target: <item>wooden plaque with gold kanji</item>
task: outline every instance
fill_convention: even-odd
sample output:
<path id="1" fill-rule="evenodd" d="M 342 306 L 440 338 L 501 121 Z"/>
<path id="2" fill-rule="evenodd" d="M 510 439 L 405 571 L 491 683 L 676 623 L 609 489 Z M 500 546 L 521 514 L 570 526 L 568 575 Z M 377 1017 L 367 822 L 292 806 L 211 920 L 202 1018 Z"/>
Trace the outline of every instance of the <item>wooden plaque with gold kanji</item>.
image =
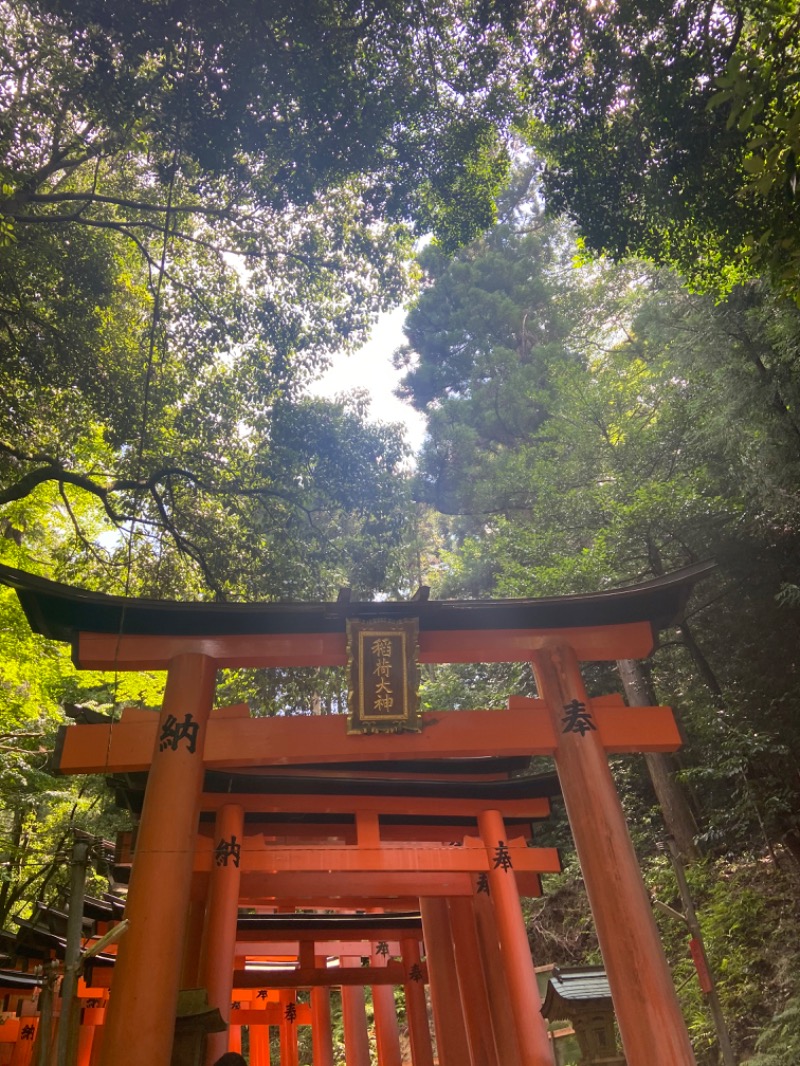
<path id="1" fill-rule="evenodd" d="M 390 620 L 362 620 L 352 619 L 347 621 L 347 639 L 349 694 L 349 712 L 348 733 L 417 731 L 421 728 L 418 710 L 418 619 Z"/>

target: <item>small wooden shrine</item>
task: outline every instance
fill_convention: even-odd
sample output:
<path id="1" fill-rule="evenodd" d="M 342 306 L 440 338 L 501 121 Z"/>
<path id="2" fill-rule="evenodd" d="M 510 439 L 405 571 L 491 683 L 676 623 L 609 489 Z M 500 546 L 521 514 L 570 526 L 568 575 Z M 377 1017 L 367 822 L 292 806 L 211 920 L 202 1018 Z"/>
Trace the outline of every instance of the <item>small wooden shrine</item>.
<path id="1" fill-rule="evenodd" d="M 565 1020 L 571 1022 L 581 1050 L 581 1057 L 578 1066 L 626 1066 L 625 1059 L 617 1050 L 614 1009 L 608 980 L 603 967 L 555 967 L 548 982 L 542 1007 L 542 1014 L 548 1021 Z"/>
<path id="2" fill-rule="evenodd" d="M 696 566 L 653 582 L 598 594 L 534 600 L 454 601 L 352 602 L 345 591 L 335 603 L 247 605 L 134 601 L 76 590 L 0 566 L 0 581 L 15 588 L 32 628 L 50 638 L 70 642 L 79 669 L 168 671 L 161 711 L 126 708 L 119 720 L 95 720 L 64 727 L 55 760 L 59 773 L 104 773 L 140 814 L 135 836 L 117 858 L 131 878 L 124 912 L 129 931 L 77 991 L 84 1010 L 78 1061 L 83 1066 L 171 1066 L 181 990 L 202 989 L 228 1029 L 207 1035 L 206 1064 L 239 1045 L 243 1026 L 249 1031 L 250 1066 L 269 1066 L 269 1025 L 280 1027 L 282 1066 L 296 1066 L 298 1027 L 311 1024 L 314 1066 L 332 1066 L 330 988 L 341 989 L 348 1066 L 369 1066 L 364 987 L 372 989 L 379 1066 L 403 1066 L 392 989 L 404 987 L 412 1066 L 434 1066 L 425 992 L 430 991 L 439 1066 L 553 1066 L 552 1054 L 519 899 L 541 893 L 540 875 L 560 869 L 556 851 L 535 845 L 530 823 L 547 816 L 550 796 L 560 791 L 567 811 L 593 914 L 628 1066 L 689 1066 L 695 1062 L 608 763 L 610 753 L 677 750 L 681 740 L 670 708 L 628 708 L 619 697 L 588 698 L 579 662 L 641 658 L 651 652 L 656 632 L 679 616 L 693 585 L 709 568 Z M 215 707 L 215 677 L 221 667 L 348 666 L 350 715 L 252 718 L 247 707 Z M 415 672 L 423 663 L 532 663 L 539 698 L 510 697 L 505 711 L 418 711 Z M 558 785 L 523 773 L 533 754 L 554 759 Z"/>

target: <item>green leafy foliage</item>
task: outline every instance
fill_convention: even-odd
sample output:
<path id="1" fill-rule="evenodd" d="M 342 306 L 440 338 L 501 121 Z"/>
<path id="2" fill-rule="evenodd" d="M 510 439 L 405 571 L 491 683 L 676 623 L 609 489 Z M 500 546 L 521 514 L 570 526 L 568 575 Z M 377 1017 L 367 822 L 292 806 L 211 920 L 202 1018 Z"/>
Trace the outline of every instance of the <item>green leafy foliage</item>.
<path id="1" fill-rule="evenodd" d="M 421 262 L 429 274 L 408 320 L 405 391 L 429 419 L 415 492 L 440 511 L 443 551 L 433 582 L 440 596 L 543 596 L 598 590 L 649 577 L 713 556 L 719 565 L 673 629 L 665 631 L 649 665 L 658 700 L 676 706 L 687 738 L 675 775 L 697 824 L 697 842 L 709 857 L 693 876 L 724 1005 L 740 1049 L 751 1048 L 761 1026 L 791 990 L 784 978 L 797 944 L 792 914 L 777 902 L 796 878 L 798 789 L 795 771 L 800 739 L 793 716 L 798 618 L 795 599 L 781 591 L 794 584 L 799 528 L 795 489 L 800 440 L 797 420 L 797 308 L 760 284 L 748 284 L 717 303 L 685 291 L 675 277 L 635 261 L 616 266 L 588 261 L 564 231 L 541 220 L 535 195 L 504 206 L 502 225 L 446 263 L 430 253 Z M 592 929 L 577 925 L 574 941 L 563 931 L 578 906 L 573 871 L 532 909 L 529 928 L 538 957 L 588 961 L 594 951 Z M 668 896 L 653 843 L 664 831 L 651 786 L 639 761 L 617 759 L 613 768 L 648 882 Z M 712 1061 L 714 1033 L 686 951 L 685 932 L 671 930 L 666 941 L 697 1048 Z M 455 707 L 493 688 L 492 670 L 444 672 L 439 689 Z M 761 945 L 773 922 L 787 937 L 787 954 L 773 964 Z M 586 669 L 588 690 L 598 694 L 620 688 L 608 669 Z M 539 830 L 539 840 L 569 846 L 564 826 L 554 823 Z M 499 680 L 498 690 L 531 691 L 525 674 Z"/>
<path id="2" fill-rule="evenodd" d="M 788 1066 L 797 1061 L 797 1057 L 800 1052 L 800 1001 L 795 997 L 783 1010 L 776 1014 L 756 1042 L 757 1054 L 748 1060 L 749 1066 Z"/>
<path id="3" fill-rule="evenodd" d="M 493 196 L 508 167 L 502 132 L 511 101 L 509 57 L 521 12 L 514 3 L 463 9 L 446 1 L 416 11 L 399 4 L 233 5 L 137 3 L 118 10 L 101 3 L 9 2 L 0 3 L 0 61 L 3 251 L 0 261 L 0 386 L 9 399 L 0 417 L 0 507 L 9 507 L 52 485 L 75 516 L 75 532 L 107 581 L 116 580 L 131 554 L 146 569 L 139 592 L 226 595 L 243 579 L 224 572 L 212 547 L 260 508 L 275 522 L 307 527 L 317 511 L 295 473 L 278 468 L 290 405 L 330 355 L 359 343 L 376 314 L 408 292 L 407 261 L 413 230 L 434 231 L 447 249 L 467 240 L 493 219 Z M 105 545 L 134 540 L 133 548 L 106 553 L 81 522 L 87 495 L 106 519 Z M 299 576 L 282 575 L 270 595 L 301 587 Z"/>
<path id="4" fill-rule="evenodd" d="M 694 288 L 718 295 L 768 271 L 779 288 L 796 298 L 798 201 L 795 181 L 797 126 L 796 58 L 797 16 L 795 3 L 710 3 L 705 0 L 616 4 L 599 17 L 595 5 L 578 0 L 568 4 L 536 3 L 530 31 L 533 56 L 529 74 L 530 137 L 547 159 L 544 186 L 549 208 L 574 218 L 590 249 L 621 259 L 635 255 L 676 267 Z"/>

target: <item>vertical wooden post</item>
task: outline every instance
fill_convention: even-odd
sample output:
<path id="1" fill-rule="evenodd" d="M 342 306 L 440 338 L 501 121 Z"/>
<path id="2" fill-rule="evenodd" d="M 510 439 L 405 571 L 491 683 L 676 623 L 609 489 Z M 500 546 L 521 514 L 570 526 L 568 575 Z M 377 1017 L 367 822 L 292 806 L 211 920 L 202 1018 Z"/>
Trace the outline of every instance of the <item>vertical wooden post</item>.
<path id="1" fill-rule="evenodd" d="M 460 997 L 450 922 L 446 898 L 429 897 L 420 900 L 420 905 L 437 1044 L 440 1066 L 467 1066 L 472 1062 Z"/>
<path id="2" fill-rule="evenodd" d="M 200 987 L 201 983 L 200 970 L 201 953 L 204 934 L 207 889 L 206 878 L 194 873 L 192 887 L 187 915 L 184 950 L 180 984 L 180 989 L 190 989 Z"/>
<path id="3" fill-rule="evenodd" d="M 89 1066 L 91 1059 L 92 1046 L 96 1027 L 93 1025 L 86 1025 L 79 1028 L 76 1062 L 76 1066 Z"/>
<path id="4" fill-rule="evenodd" d="M 558 741 L 555 759 L 566 807 L 606 969 L 628 1066 L 695 1066 L 695 1060 L 623 812 L 608 764 L 608 759 L 591 716 L 591 708 L 574 651 L 568 645 L 552 643 L 535 654 L 533 665 L 539 693 L 549 707 Z"/>
<path id="5" fill-rule="evenodd" d="M 184 942 L 184 935 L 196 842 L 199 800 L 203 783 L 203 749 L 206 727 L 214 696 L 215 662 L 206 656 L 186 653 L 171 660 L 141 819 L 126 908 L 131 927 L 120 946 L 106 1018 L 101 1066 L 170 1066 Z"/>
<path id="6" fill-rule="evenodd" d="M 280 1030 L 280 1058 L 281 1066 L 298 1066 L 298 1046 L 296 1013 L 293 1019 L 289 1017 L 289 1012 L 293 1006 L 296 1012 L 296 990 L 282 990 L 279 999 L 281 1013 Z"/>
<path id="7" fill-rule="evenodd" d="M 682 855 L 689 861 L 698 859 L 700 854 L 694 838 L 698 831 L 685 791 L 676 781 L 673 772 L 674 768 L 671 755 L 659 752 L 644 752 L 644 758 L 668 832 L 675 837 Z M 631 706 L 647 707 L 655 702 L 652 686 L 639 660 L 617 660 L 617 667 L 621 677 L 627 702 Z"/>
<path id="8" fill-rule="evenodd" d="M 98 1025 L 95 1030 L 90 1061 L 90 1066 L 99 1066 L 101 1059 L 103 1042 L 105 1031 L 105 1025 Z"/>
<path id="9" fill-rule="evenodd" d="M 346 1066 L 371 1066 L 371 1062 L 364 990 L 363 986 L 347 985 L 341 987 L 345 1048 L 345 1058 Z M 348 960 L 352 965 L 357 960 Z M 343 957 L 342 962 L 347 962 Z"/>
<path id="10" fill-rule="evenodd" d="M 241 1054 L 242 1046 L 242 1025 L 233 1024 L 229 1026 L 228 1035 L 228 1051 Z"/>
<path id="11" fill-rule="evenodd" d="M 90 850 L 93 838 L 84 833 L 76 831 L 71 860 L 71 881 L 65 951 L 64 974 L 61 987 L 62 1006 L 57 1037 L 57 1066 L 66 1066 L 75 1059 L 79 1032 L 80 1016 L 77 994 L 85 887 Z"/>
<path id="12" fill-rule="evenodd" d="M 702 931 L 695 909 L 683 864 L 680 847 L 675 839 L 671 837 L 667 841 L 667 845 L 682 901 L 684 910 L 684 921 L 698 951 L 700 964 L 695 959 L 695 965 L 702 990 L 708 1004 L 717 1034 L 723 1066 L 738 1066 L 731 1042 L 730 1036 L 716 989 L 716 983 L 709 967 Z M 701 969 L 705 972 L 705 983 L 701 974 Z"/>
<path id="13" fill-rule="evenodd" d="M 229 1026 L 228 1039 L 228 1050 L 232 1052 L 242 1053 L 242 1032 L 243 1026 L 234 1024 Z M 246 969 L 246 957 L 241 955 L 235 955 L 233 965 L 234 972 L 240 969 Z M 231 994 L 231 1000 L 235 999 L 235 988 Z M 252 1006 L 251 1000 L 246 1001 L 248 1006 Z"/>
<path id="14" fill-rule="evenodd" d="M 413 1066 L 434 1066 L 424 982 L 415 976 L 421 963 L 421 959 L 418 941 L 409 939 L 401 941 L 401 946 L 405 978 L 404 986 L 406 1005 L 406 1012 L 412 1056 Z"/>
<path id="15" fill-rule="evenodd" d="M 378 1066 L 402 1066 L 398 1023 L 394 997 L 394 990 L 392 985 L 372 985 L 372 993 Z M 372 965 L 378 967 L 385 967 L 387 963 L 386 956 L 376 953 L 373 944 Z"/>
<path id="16" fill-rule="evenodd" d="M 241 849 L 244 833 L 244 810 L 239 804 L 225 804 L 218 810 L 215 827 L 215 859 L 210 876 L 209 896 L 206 911 L 202 945 L 200 970 L 201 986 L 207 990 L 209 1006 L 218 1008 L 224 1021 L 229 1022 L 236 940 L 240 878 Z M 210 1066 L 229 1049 L 229 1033 L 224 1031 L 217 1033 L 209 1033 L 207 1037 L 206 1064 Z"/>
<path id="17" fill-rule="evenodd" d="M 33 1058 L 37 1066 L 48 1066 L 51 1060 L 50 1047 L 53 1030 L 53 1002 L 58 975 L 59 964 L 54 960 L 44 965 L 44 982 L 39 999 L 39 1023 L 36 1036 Z"/>
<path id="18" fill-rule="evenodd" d="M 331 1016 L 330 991 L 327 987 L 318 986 L 311 990 L 312 1040 L 312 1048 L 313 1066 L 334 1066 L 332 1025 Z M 324 965 L 325 959 L 319 960 Z"/>
<path id="19" fill-rule="evenodd" d="M 33 1060 L 33 1053 L 36 1037 L 36 1032 L 31 1039 L 18 1038 L 13 1047 L 10 1060 L 10 1066 L 30 1066 Z M 38 1019 L 33 1016 L 23 1016 L 22 1024 L 34 1026 L 34 1030 L 38 1029 Z"/>
<path id="20" fill-rule="evenodd" d="M 402 1066 L 399 1037 L 399 1030 L 392 985 L 373 985 L 372 990 L 376 1042 L 377 1048 L 378 1066 Z"/>
<path id="21" fill-rule="evenodd" d="M 541 1015 L 541 1001 L 513 867 L 506 865 L 502 858 L 502 848 L 508 839 L 503 819 L 497 810 L 488 810 L 480 813 L 478 821 L 481 837 L 486 847 L 490 866 L 488 880 L 508 985 L 512 1012 L 524 1066 L 553 1066 L 553 1052 L 545 1021 Z"/>
<path id="22" fill-rule="evenodd" d="M 265 1022 L 261 1025 L 253 1025 L 249 1026 L 250 1048 L 250 1066 L 270 1066 L 271 1061 L 269 1024 Z"/>
<path id="23" fill-rule="evenodd" d="M 456 965 L 462 1006 L 473 1062 L 487 1066 L 509 1066 L 499 1061 L 496 1049 L 485 972 L 480 963 L 480 949 L 471 897 L 455 897 L 448 900 L 448 907 L 451 924 Z"/>
<path id="24" fill-rule="evenodd" d="M 497 1050 L 502 1066 L 522 1066 L 522 1062 L 515 1021 L 511 1005 L 509 989 L 501 952 L 496 920 L 487 885 L 487 892 L 477 891 L 472 901 L 475 915 L 480 947 L 479 961 L 484 968 Z"/>

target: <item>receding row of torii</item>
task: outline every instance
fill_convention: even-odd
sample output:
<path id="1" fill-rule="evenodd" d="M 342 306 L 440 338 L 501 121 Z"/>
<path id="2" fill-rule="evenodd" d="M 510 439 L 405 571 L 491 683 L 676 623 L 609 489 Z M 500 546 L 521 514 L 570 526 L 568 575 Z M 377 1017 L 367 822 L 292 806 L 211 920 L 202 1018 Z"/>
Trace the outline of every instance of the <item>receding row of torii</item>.
<path id="1" fill-rule="evenodd" d="M 112 670 L 168 670 L 161 712 L 128 709 L 119 721 L 65 728 L 57 761 L 61 773 L 147 774 L 125 913 L 130 926 L 120 946 L 91 1066 L 170 1066 L 179 990 L 201 986 L 230 1028 L 208 1038 L 207 1063 L 236 1044 L 242 1023 L 252 1027 L 251 1066 L 263 1062 L 263 1032 L 253 1022 L 252 990 L 265 991 L 282 1024 L 282 1064 L 297 1062 L 291 1026 L 311 1019 L 315 1066 L 332 1063 L 328 988 L 342 987 L 348 1066 L 370 1063 L 363 1018 L 363 985 L 372 986 L 380 1066 L 400 1066 L 392 986 L 404 985 L 413 1066 L 433 1064 L 423 986 L 429 982 L 439 1066 L 553 1066 L 519 896 L 540 893 L 539 875 L 559 870 L 554 849 L 535 847 L 519 824 L 547 815 L 547 800 L 533 793 L 530 780 L 477 771 L 481 760 L 545 755 L 554 760 L 601 947 L 628 1066 L 690 1066 L 695 1060 L 608 763 L 609 753 L 675 750 L 681 743 L 670 708 L 627 708 L 618 697 L 588 698 L 579 663 L 647 657 L 656 631 L 674 620 L 704 568 L 695 567 L 655 582 L 609 593 L 542 600 L 351 603 L 224 605 L 130 601 L 73 590 L 0 567 L 0 580 L 15 587 L 33 628 L 55 639 L 70 639 L 78 667 Z M 348 666 L 353 710 L 347 716 L 251 718 L 246 707 L 215 708 L 215 680 L 220 667 Z M 540 698 L 510 697 L 507 710 L 418 712 L 412 693 L 416 662 L 530 662 Z M 368 912 L 388 924 L 366 954 L 346 955 L 341 935 L 302 930 L 293 967 L 266 972 L 255 968 L 262 952 L 242 931 L 241 909 L 282 913 L 315 910 Z M 390 921 L 408 912 L 421 914 L 420 932 L 395 936 Z M 294 999 L 298 989 L 311 989 L 309 1007 Z"/>

